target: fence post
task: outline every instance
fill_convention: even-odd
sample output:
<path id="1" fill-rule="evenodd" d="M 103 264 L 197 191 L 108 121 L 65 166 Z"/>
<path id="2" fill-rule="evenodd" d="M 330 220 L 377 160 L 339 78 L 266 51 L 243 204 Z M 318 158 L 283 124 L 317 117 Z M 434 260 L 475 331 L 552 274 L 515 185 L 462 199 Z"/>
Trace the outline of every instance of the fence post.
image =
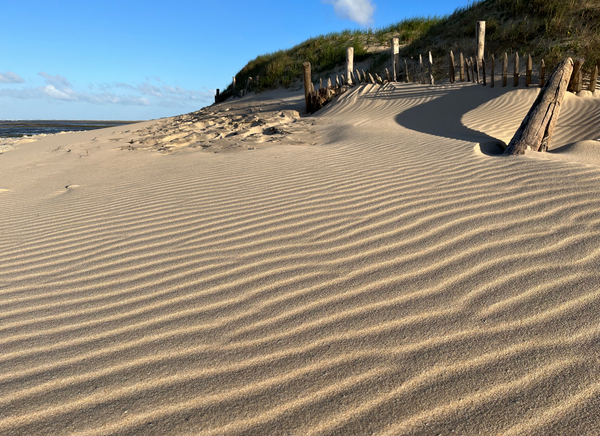
<path id="1" fill-rule="evenodd" d="M 546 69 L 544 60 L 542 58 L 540 65 L 539 83 L 539 87 L 542 88 L 545 84 L 545 71 Z"/>
<path id="2" fill-rule="evenodd" d="M 464 57 L 462 51 L 460 54 L 460 81 L 463 82 L 465 81 L 465 75 L 464 66 L 465 62 Z"/>
<path id="3" fill-rule="evenodd" d="M 589 90 L 592 92 L 595 92 L 596 88 L 597 81 L 598 75 L 598 66 L 595 66 L 595 67 L 592 74 L 589 86 Z"/>
<path id="4" fill-rule="evenodd" d="M 391 81 L 390 74 L 388 68 L 385 68 L 386 79 L 389 83 Z"/>
<path id="5" fill-rule="evenodd" d="M 450 51 L 449 60 L 449 70 L 450 82 L 453 83 L 455 82 L 455 73 L 454 56 L 452 50 Z"/>
<path id="6" fill-rule="evenodd" d="M 514 87 L 518 87 L 519 83 L 520 66 L 519 65 L 519 57 L 518 52 L 515 53 L 514 64 L 514 78 L 513 83 Z"/>
<path id="7" fill-rule="evenodd" d="M 493 54 L 491 56 L 491 88 L 495 87 L 495 58 Z"/>
<path id="8" fill-rule="evenodd" d="M 466 78 L 467 83 L 468 82 L 471 82 L 470 73 L 470 64 L 468 59 L 465 59 Z"/>
<path id="9" fill-rule="evenodd" d="M 481 64 L 484 58 L 485 35 L 486 25 L 486 21 L 477 21 L 477 30 L 476 34 L 477 36 L 477 60 L 478 66 Z"/>
<path id="10" fill-rule="evenodd" d="M 233 98 L 235 98 L 236 94 L 236 78 L 237 77 L 233 76 L 232 85 Z"/>
<path id="11" fill-rule="evenodd" d="M 532 68 L 533 68 L 531 55 L 529 54 L 528 56 L 526 70 L 526 85 L 528 88 L 531 84 L 532 74 Z"/>
<path id="12" fill-rule="evenodd" d="M 469 62 L 470 60 L 471 74 L 472 82 L 474 82 L 476 81 L 475 72 L 475 63 L 472 57 L 470 57 Z"/>
<path id="13" fill-rule="evenodd" d="M 215 102 L 215 103 L 219 103 L 220 90 L 218 89 L 216 89 Z"/>
<path id="14" fill-rule="evenodd" d="M 573 72 L 567 90 L 570 92 L 578 92 L 581 90 L 580 79 L 580 75 L 582 66 L 585 59 L 579 58 L 574 61 Z"/>
<path id="15" fill-rule="evenodd" d="M 405 77 L 405 82 L 408 83 L 410 82 L 409 72 L 406 59 L 404 59 Z"/>
<path id="16" fill-rule="evenodd" d="M 354 48 L 352 47 L 347 47 L 346 50 L 346 80 L 349 84 L 353 84 L 352 81 L 352 76 L 351 74 L 354 68 L 353 67 L 353 62 Z"/>
<path id="17" fill-rule="evenodd" d="M 431 51 L 429 51 L 429 68 L 430 84 L 432 85 L 434 84 L 433 69 L 433 61 Z"/>
<path id="18" fill-rule="evenodd" d="M 486 86 L 487 84 L 486 76 L 485 61 L 484 57 L 482 57 L 481 61 L 482 65 L 483 79 L 483 86 Z"/>
<path id="19" fill-rule="evenodd" d="M 508 82 L 508 58 L 507 53 L 504 54 L 503 63 L 503 87 L 506 87 Z"/>
<path id="20" fill-rule="evenodd" d="M 398 73 L 397 69 L 399 65 L 399 38 L 391 38 L 391 50 L 392 72 L 392 81 L 397 81 Z"/>
<path id="21" fill-rule="evenodd" d="M 305 108 L 307 113 L 310 113 L 311 106 L 310 103 L 310 93 L 312 84 L 311 79 L 311 64 L 308 62 L 304 62 L 303 65 L 304 87 L 305 101 Z"/>

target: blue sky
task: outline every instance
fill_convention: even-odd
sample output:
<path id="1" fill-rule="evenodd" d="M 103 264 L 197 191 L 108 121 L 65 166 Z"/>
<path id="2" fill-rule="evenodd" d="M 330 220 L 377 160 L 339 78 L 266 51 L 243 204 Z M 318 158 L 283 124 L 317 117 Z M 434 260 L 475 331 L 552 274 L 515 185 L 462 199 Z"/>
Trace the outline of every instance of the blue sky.
<path id="1" fill-rule="evenodd" d="M 139 120 L 171 116 L 197 110 L 214 102 L 214 89 L 225 87 L 236 72 L 257 55 L 291 47 L 312 36 L 350 28 L 382 27 L 408 17 L 447 14 L 467 4 L 468 0 L 433 0 L 417 2 L 404 2 L 396 0 L 264 0 L 126 1 L 72 1 L 52 0 L 36 1 L 4 1 L 0 14 L 0 119 L 70 119 Z"/>

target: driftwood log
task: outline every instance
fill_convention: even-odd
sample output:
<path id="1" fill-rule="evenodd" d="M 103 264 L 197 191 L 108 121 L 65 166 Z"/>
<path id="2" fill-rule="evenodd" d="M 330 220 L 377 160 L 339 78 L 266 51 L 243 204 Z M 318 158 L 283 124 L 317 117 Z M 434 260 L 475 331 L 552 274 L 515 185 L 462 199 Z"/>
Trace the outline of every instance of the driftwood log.
<path id="1" fill-rule="evenodd" d="M 570 79 L 573 73 L 573 62 L 571 58 L 567 58 L 558 65 L 548 81 L 547 85 L 543 87 L 535 101 L 505 151 L 505 155 L 522 155 L 528 148 L 535 151 L 546 151 L 559 116 L 560 111 Z"/>

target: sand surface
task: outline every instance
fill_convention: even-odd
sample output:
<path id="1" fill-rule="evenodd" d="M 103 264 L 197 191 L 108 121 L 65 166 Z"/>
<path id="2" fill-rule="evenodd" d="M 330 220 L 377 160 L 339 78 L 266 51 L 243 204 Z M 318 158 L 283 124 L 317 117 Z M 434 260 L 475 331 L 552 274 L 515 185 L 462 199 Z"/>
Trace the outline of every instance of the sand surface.
<path id="1" fill-rule="evenodd" d="M 434 86 L 392 84 L 358 86 L 312 117 L 301 117 L 303 95 L 274 93 L 230 101 L 184 116 L 89 132 L 62 134 L 4 143 L 0 160 L 0 434 L 5 435 L 572 435 L 600 435 L 600 99 L 567 96 L 550 153 L 499 157 L 497 144 L 509 141 L 537 94 L 537 89 L 486 88 L 469 84 Z"/>

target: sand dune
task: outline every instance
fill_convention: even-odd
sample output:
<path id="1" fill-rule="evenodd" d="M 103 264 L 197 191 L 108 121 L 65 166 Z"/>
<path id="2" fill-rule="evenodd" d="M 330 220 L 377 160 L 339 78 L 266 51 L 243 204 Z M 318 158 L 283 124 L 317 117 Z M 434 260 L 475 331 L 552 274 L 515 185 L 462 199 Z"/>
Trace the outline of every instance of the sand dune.
<path id="1" fill-rule="evenodd" d="M 537 89 L 484 88 L 472 85 L 425 86 L 394 84 L 358 86 L 313 117 L 299 118 L 304 96 L 271 94 L 224 103 L 190 115 L 97 131 L 41 137 L 27 143 L 15 143 L 0 158 L 0 433 L 8 435 L 76 434 L 329 435 L 435 435 L 439 434 L 574 435 L 600 434 L 600 325 L 597 318 L 600 299 L 600 152 L 593 147 L 599 138 L 600 99 L 567 98 L 550 153 L 507 158 L 483 153 L 481 144 L 507 143 L 537 94 Z"/>

